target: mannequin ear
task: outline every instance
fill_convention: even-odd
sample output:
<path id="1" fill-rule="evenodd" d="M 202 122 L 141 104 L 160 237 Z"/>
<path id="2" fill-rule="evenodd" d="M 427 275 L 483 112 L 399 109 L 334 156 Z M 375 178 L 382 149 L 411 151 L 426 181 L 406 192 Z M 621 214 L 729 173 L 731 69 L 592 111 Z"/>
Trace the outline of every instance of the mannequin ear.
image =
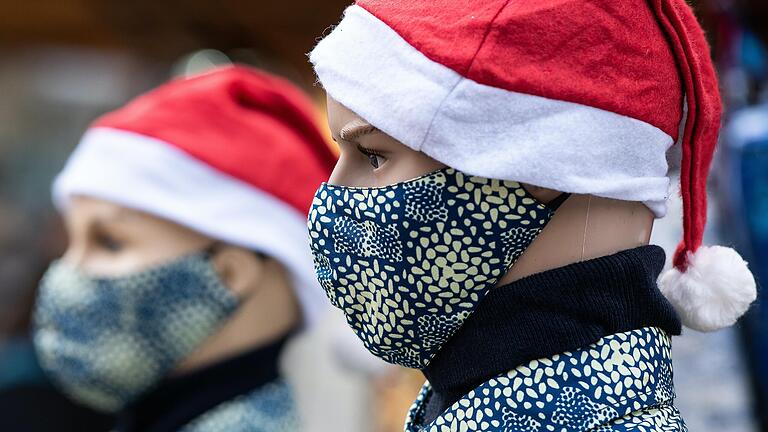
<path id="1" fill-rule="evenodd" d="M 222 281 L 237 297 L 242 298 L 247 297 L 255 293 L 260 285 L 265 273 L 264 264 L 264 259 L 252 251 L 245 249 L 229 245 L 222 245 L 216 249 L 211 259 L 212 264 Z"/>

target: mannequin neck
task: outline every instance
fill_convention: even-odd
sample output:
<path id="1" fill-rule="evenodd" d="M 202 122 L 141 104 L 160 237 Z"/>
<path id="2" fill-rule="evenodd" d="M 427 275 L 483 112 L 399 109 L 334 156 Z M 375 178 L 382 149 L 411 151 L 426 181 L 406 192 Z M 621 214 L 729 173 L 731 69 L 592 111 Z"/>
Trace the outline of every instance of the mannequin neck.
<path id="1" fill-rule="evenodd" d="M 559 208 L 550 222 L 503 278 L 498 282 L 497 286 L 505 285 L 530 275 L 557 268 L 570 264 L 617 253 L 617 252 L 649 244 L 654 217 L 651 211 L 642 203 L 623 201 L 587 195 L 574 195 L 569 197 Z"/>

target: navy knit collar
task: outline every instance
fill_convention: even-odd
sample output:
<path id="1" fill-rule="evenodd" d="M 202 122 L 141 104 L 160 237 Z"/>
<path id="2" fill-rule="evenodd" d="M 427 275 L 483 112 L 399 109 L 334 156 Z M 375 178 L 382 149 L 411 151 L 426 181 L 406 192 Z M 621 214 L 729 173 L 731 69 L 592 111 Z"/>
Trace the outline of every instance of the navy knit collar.
<path id="1" fill-rule="evenodd" d="M 284 346 L 290 334 L 279 340 L 194 372 L 165 380 L 152 391 L 118 414 L 116 432 L 168 432 L 175 431 L 219 404 L 255 390 L 268 383 L 275 381 L 279 377 L 278 360 Z"/>
<path id="2" fill-rule="evenodd" d="M 530 361 L 583 347 L 609 335 L 646 327 L 658 327 L 674 335 L 680 334 L 681 323 L 673 308 L 657 288 L 656 280 L 664 265 L 665 253 L 659 246 L 643 246 L 612 255 L 578 263 L 533 275 L 490 291 L 475 311 L 423 371 L 433 390 L 426 411 L 427 420 L 436 417 L 470 390 L 493 377 Z"/>

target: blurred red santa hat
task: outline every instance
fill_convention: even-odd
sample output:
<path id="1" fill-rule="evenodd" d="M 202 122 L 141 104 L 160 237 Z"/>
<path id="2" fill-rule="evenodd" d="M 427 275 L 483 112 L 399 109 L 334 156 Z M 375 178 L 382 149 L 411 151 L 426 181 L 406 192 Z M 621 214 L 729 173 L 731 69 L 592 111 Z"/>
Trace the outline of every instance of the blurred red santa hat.
<path id="1" fill-rule="evenodd" d="M 335 163 L 335 157 L 316 124 L 314 107 L 305 95 L 286 80 L 247 67 L 227 66 L 187 78 L 176 79 L 132 101 L 123 107 L 96 120 L 85 134 L 53 186 L 54 201 L 65 212 L 70 196 L 81 195 L 99 198 L 164 218 L 221 241 L 264 253 L 281 262 L 290 272 L 307 322 L 312 323 L 327 302 L 321 288 L 317 285 L 307 244 L 306 216 L 317 186 L 327 179 Z"/>
<path id="2" fill-rule="evenodd" d="M 309 55 L 318 76 L 329 95 L 399 141 L 450 166 L 474 175 L 518 181 L 561 191 L 643 202 L 659 217 L 665 214 L 668 189 L 666 150 L 677 141 L 682 147 L 681 188 L 684 210 L 684 237 L 674 257 L 675 268 L 660 278 L 661 289 L 677 309 L 687 327 L 710 331 L 733 324 L 756 297 L 755 281 L 743 259 L 731 248 L 701 246 L 706 217 L 706 181 L 720 126 L 721 106 L 717 80 L 704 34 L 689 6 L 682 0 L 546 0 L 522 2 L 503 0 L 360 0 L 346 10 L 343 20 Z"/>

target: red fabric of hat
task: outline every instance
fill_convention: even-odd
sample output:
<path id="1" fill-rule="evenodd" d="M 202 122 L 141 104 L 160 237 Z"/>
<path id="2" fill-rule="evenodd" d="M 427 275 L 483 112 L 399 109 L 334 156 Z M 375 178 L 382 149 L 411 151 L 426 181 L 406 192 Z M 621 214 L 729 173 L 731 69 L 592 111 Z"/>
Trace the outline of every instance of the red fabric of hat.
<path id="1" fill-rule="evenodd" d="M 305 214 L 308 210 L 319 180 L 324 181 L 335 164 L 335 158 L 311 115 L 315 112 L 308 99 L 292 84 L 281 78 L 253 69 L 240 66 L 232 66 L 188 78 L 177 79 L 98 119 L 92 126 L 119 129 L 162 140 L 206 164 L 216 169 L 273 195 Z"/>

